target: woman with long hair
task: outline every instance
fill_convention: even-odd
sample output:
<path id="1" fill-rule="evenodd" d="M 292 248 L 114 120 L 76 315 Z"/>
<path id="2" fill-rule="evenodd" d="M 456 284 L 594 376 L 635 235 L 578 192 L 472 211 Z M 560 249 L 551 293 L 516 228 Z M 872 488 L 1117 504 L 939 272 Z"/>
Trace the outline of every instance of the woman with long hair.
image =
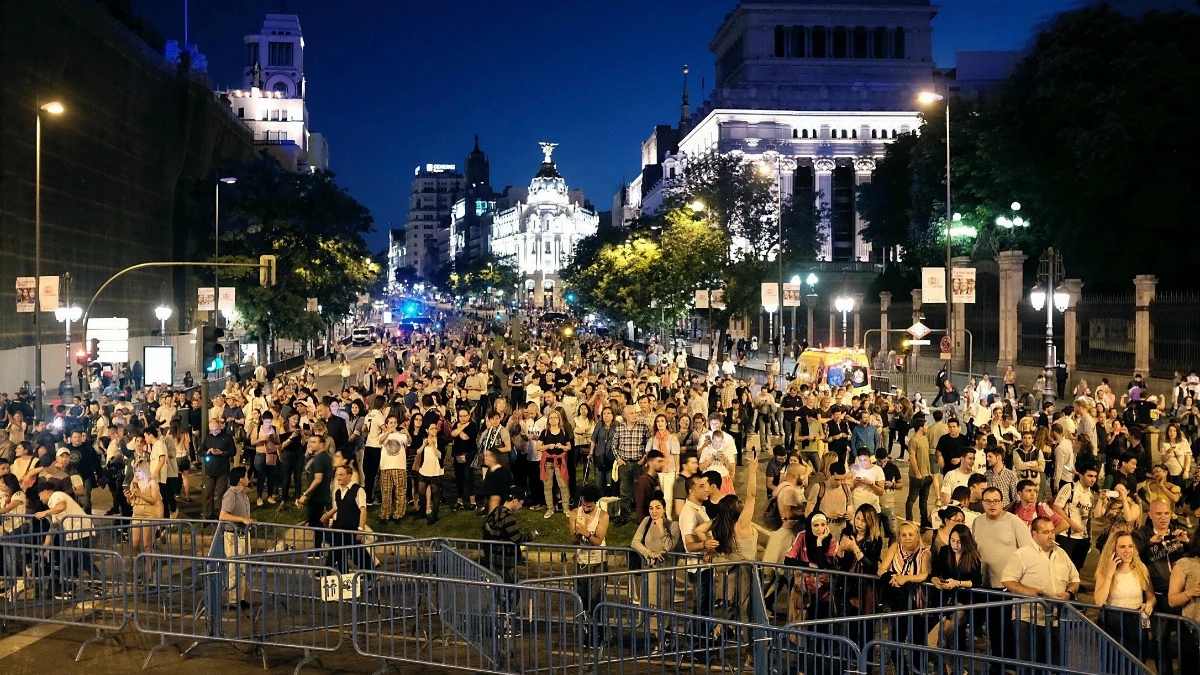
<path id="1" fill-rule="evenodd" d="M 257 481 L 257 506 L 264 506 L 264 495 L 272 506 L 277 503 L 274 496 L 277 486 L 277 472 L 280 438 L 272 413 L 268 411 L 261 414 L 261 422 L 250 429 L 250 442 L 254 449 L 253 463 Z"/>
<path id="2" fill-rule="evenodd" d="M 133 479 L 125 492 L 125 496 L 132 508 L 134 526 L 131 530 L 132 557 L 150 550 L 155 539 L 155 528 L 151 526 L 138 526 L 163 518 L 164 506 L 158 482 L 152 478 L 149 463 L 144 461 L 136 466 L 133 472 Z"/>
<path id="3" fill-rule="evenodd" d="M 1183 435 L 1179 424 L 1172 422 L 1166 428 L 1164 439 L 1162 440 L 1159 452 L 1161 461 L 1166 467 L 1168 474 L 1167 480 L 1176 485 L 1182 487 L 1186 479 L 1190 477 L 1193 458 L 1190 444 Z"/>
<path id="4" fill-rule="evenodd" d="M 178 470 L 177 484 L 172 486 L 173 493 L 182 496 L 183 501 L 191 503 L 189 474 L 191 467 L 192 438 L 190 433 L 182 429 L 181 421 L 177 418 L 170 419 L 168 435 L 174 442 L 176 451 L 176 462 Z"/>
<path id="5" fill-rule="evenodd" d="M 1095 575 L 1094 602 L 1103 608 L 1110 607 L 1128 611 L 1102 611 L 1101 626 L 1110 636 L 1129 649 L 1140 660 L 1144 661 L 1149 638 L 1142 633 L 1155 607 L 1156 599 L 1146 565 L 1141 561 L 1132 534 L 1126 529 L 1118 529 L 1109 536 L 1101 552 Z"/>
<path id="6" fill-rule="evenodd" d="M 940 601 L 931 604 L 944 607 L 969 603 L 969 597 L 960 590 L 974 588 L 982 586 L 982 565 L 977 544 L 970 528 L 961 523 L 952 526 L 947 543 L 934 555 L 931 570 L 931 583 L 940 593 Z M 927 643 L 931 647 L 944 648 L 956 639 L 950 648 L 957 649 L 957 645 L 966 638 L 965 612 L 958 612 L 952 617 L 946 617 L 929 633 Z"/>
<path id="7" fill-rule="evenodd" d="M 611 477 L 612 457 L 611 453 L 615 436 L 615 416 L 614 409 L 610 406 L 604 406 L 600 411 L 598 420 L 594 426 L 591 439 L 591 448 L 596 487 L 600 490 L 602 496 L 611 496 L 616 486 Z"/>
<path id="8" fill-rule="evenodd" d="M 680 530 L 677 522 L 672 521 L 666 510 L 666 499 L 661 492 L 654 492 L 648 503 L 648 516 L 640 523 L 630 545 L 647 560 L 651 567 L 662 566 L 666 554 L 680 550 L 682 541 Z M 671 572 L 661 573 L 649 572 L 647 605 L 652 608 L 663 606 L 669 607 L 673 605 L 675 590 L 675 574 Z M 651 655 L 661 655 L 665 642 L 656 614 L 650 614 L 651 634 L 656 642 Z"/>
<path id="9" fill-rule="evenodd" d="M 590 405 L 585 402 L 579 402 L 573 428 L 573 450 L 576 463 L 585 467 L 584 476 L 585 483 L 590 476 L 587 464 L 592 455 L 592 435 L 595 425 L 595 418 Z M 594 461 L 591 466 L 589 471 L 595 471 Z"/>
<path id="10" fill-rule="evenodd" d="M 441 481 L 444 474 L 444 462 L 443 451 L 438 438 L 438 422 L 430 420 L 425 426 L 424 431 L 415 462 L 417 469 L 417 496 L 423 503 L 428 525 L 437 523 L 441 496 Z"/>
<path id="11" fill-rule="evenodd" d="M 560 494 L 561 510 L 564 515 L 570 515 L 570 492 L 566 474 L 567 470 L 566 454 L 571 449 L 570 440 L 559 409 L 551 409 L 546 417 L 545 426 L 536 442 L 536 447 L 541 456 L 539 470 L 546 506 L 545 519 L 551 518 L 555 512 L 553 497 L 554 485 L 558 484 Z"/>
<path id="12" fill-rule="evenodd" d="M 875 576 L 879 568 L 884 546 L 884 536 L 877 510 L 871 504 L 863 504 L 857 508 L 847 528 L 842 532 L 837 545 L 838 566 L 845 572 Z M 834 594 L 841 596 L 845 604 L 843 610 L 846 615 L 866 615 L 874 612 L 876 607 L 876 583 L 860 579 L 847 579 L 842 582 L 848 586 L 844 592 Z M 866 638 L 859 632 L 860 624 L 850 626 L 852 639 Z M 870 629 L 866 623 L 861 626 Z"/>
<path id="13" fill-rule="evenodd" d="M 349 446 L 354 452 L 358 465 L 363 466 L 364 455 L 368 429 L 366 417 L 367 410 L 365 405 L 361 399 L 355 398 L 349 404 L 347 409 L 349 413 L 346 422 Z M 368 493 L 368 503 L 374 497 Z"/>
<path id="14" fill-rule="evenodd" d="M 931 569 L 931 552 L 923 544 L 918 526 L 910 521 L 901 521 L 897 529 L 897 538 L 884 556 L 879 569 L 886 607 L 895 612 L 905 612 L 926 607 L 924 583 L 928 580 Z M 898 619 L 892 624 L 891 639 L 907 643 L 916 635 L 927 636 L 924 616 L 916 616 L 912 620 Z"/>

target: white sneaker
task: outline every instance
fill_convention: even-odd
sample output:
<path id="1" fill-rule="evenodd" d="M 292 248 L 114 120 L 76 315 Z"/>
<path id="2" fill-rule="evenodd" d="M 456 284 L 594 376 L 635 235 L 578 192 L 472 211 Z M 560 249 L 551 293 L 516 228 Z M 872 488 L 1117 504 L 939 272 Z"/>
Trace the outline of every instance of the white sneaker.
<path id="1" fill-rule="evenodd" d="M 549 519 L 554 515 L 555 511 L 553 508 L 548 508 L 545 512 L 543 516 L 544 519 Z"/>

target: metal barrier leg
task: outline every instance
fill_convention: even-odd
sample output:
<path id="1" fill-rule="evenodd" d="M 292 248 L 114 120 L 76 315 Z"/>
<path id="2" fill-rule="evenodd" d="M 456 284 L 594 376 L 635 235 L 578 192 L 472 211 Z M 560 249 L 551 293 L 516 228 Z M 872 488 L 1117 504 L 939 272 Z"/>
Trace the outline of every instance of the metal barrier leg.
<path id="1" fill-rule="evenodd" d="M 75 657 L 75 662 L 81 661 L 85 650 L 89 645 L 102 643 L 110 640 L 116 643 L 121 649 L 125 649 L 125 644 L 119 635 L 115 634 L 106 634 L 98 628 L 95 635 L 82 643 Z"/>
<path id="2" fill-rule="evenodd" d="M 298 663 L 293 672 L 293 675 L 300 675 L 302 668 L 310 663 L 314 663 L 323 670 L 325 670 L 323 663 L 318 657 L 314 656 L 311 650 L 305 648 L 303 659 Z"/>
<path id="3" fill-rule="evenodd" d="M 181 659 L 183 655 L 183 651 L 178 645 L 171 643 L 167 643 L 165 635 L 160 635 L 160 639 L 159 643 L 151 648 L 144 661 L 142 666 L 143 670 L 148 668 L 155 654 L 160 650 L 169 647 L 175 647 L 180 653 Z"/>
<path id="4" fill-rule="evenodd" d="M 380 668 L 373 672 L 371 675 L 384 675 L 390 671 L 392 667 L 386 659 L 380 659 Z"/>

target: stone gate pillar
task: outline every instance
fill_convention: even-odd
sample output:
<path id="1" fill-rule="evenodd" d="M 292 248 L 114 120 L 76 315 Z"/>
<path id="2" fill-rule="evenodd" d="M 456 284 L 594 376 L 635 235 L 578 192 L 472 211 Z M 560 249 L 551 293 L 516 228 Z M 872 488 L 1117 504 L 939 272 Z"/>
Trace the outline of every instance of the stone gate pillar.
<path id="1" fill-rule="evenodd" d="M 922 306 L 923 292 L 920 288 L 911 290 L 912 306 L 912 314 L 910 326 L 920 321 L 922 314 Z M 911 366 L 905 367 L 915 367 L 922 349 L 922 346 L 913 346 L 911 349 L 910 358 L 912 362 Z"/>
<path id="2" fill-rule="evenodd" d="M 1135 353 L 1134 370 L 1149 379 L 1151 353 L 1151 329 L 1149 308 L 1155 297 L 1156 277 L 1152 275 L 1139 275 L 1134 277 L 1135 293 Z"/>
<path id="3" fill-rule="evenodd" d="M 858 294 L 853 294 L 854 306 L 852 334 L 852 346 L 856 348 L 864 348 L 865 346 L 862 341 L 861 320 L 861 315 L 864 295 L 860 293 Z"/>
<path id="4" fill-rule="evenodd" d="M 1077 308 L 1084 284 L 1081 279 L 1065 279 L 1062 286 L 1069 296 L 1068 306 L 1064 313 L 1064 346 L 1063 361 L 1067 366 L 1069 374 L 1074 378 L 1078 349 Z"/>
<path id="5" fill-rule="evenodd" d="M 999 268 L 999 354 L 996 372 L 1003 372 L 1010 366 L 1015 365 L 1018 356 L 1020 326 L 1018 309 L 1024 297 L 1023 280 L 1023 266 L 1026 256 L 1018 250 L 1000 252 L 995 258 Z"/>
<path id="6" fill-rule="evenodd" d="M 880 293 L 880 309 L 881 313 L 880 320 L 880 348 L 885 354 L 890 350 L 892 343 L 888 334 L 889 326 L 888 313 L 892 292 L 885 291 Z"/>
<path id="7" fill-rule="evenodd" d="M 953 343 L 952 360 L 950 364 L 950 370 L 960 369 L 964 371 L 968 368 L 969 340 L 967 336 L 965 320 L 965 303 L 955 303 L 952 308 L 953 316 Z M 969 256 L 956 256 L 951 259 L 952 268 L 966 268 L 972 266 Z M 946 288 L 947 302 L 952 301 L 952 288 Z"/>

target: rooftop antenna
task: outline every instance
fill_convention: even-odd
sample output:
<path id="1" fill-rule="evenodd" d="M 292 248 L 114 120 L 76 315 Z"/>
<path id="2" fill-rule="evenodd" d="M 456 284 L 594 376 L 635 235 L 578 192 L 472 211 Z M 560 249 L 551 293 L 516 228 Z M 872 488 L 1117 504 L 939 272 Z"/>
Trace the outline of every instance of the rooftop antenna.
<path id="1" fill-rule="evenodd" d="M 188 20 L 189 16 L 188 5 L 188 0 L 184 0 L 184 34 L 183 49 L 187 51 L 188 45 L 188 38 L 189 40 L 188 31 Z"/>

